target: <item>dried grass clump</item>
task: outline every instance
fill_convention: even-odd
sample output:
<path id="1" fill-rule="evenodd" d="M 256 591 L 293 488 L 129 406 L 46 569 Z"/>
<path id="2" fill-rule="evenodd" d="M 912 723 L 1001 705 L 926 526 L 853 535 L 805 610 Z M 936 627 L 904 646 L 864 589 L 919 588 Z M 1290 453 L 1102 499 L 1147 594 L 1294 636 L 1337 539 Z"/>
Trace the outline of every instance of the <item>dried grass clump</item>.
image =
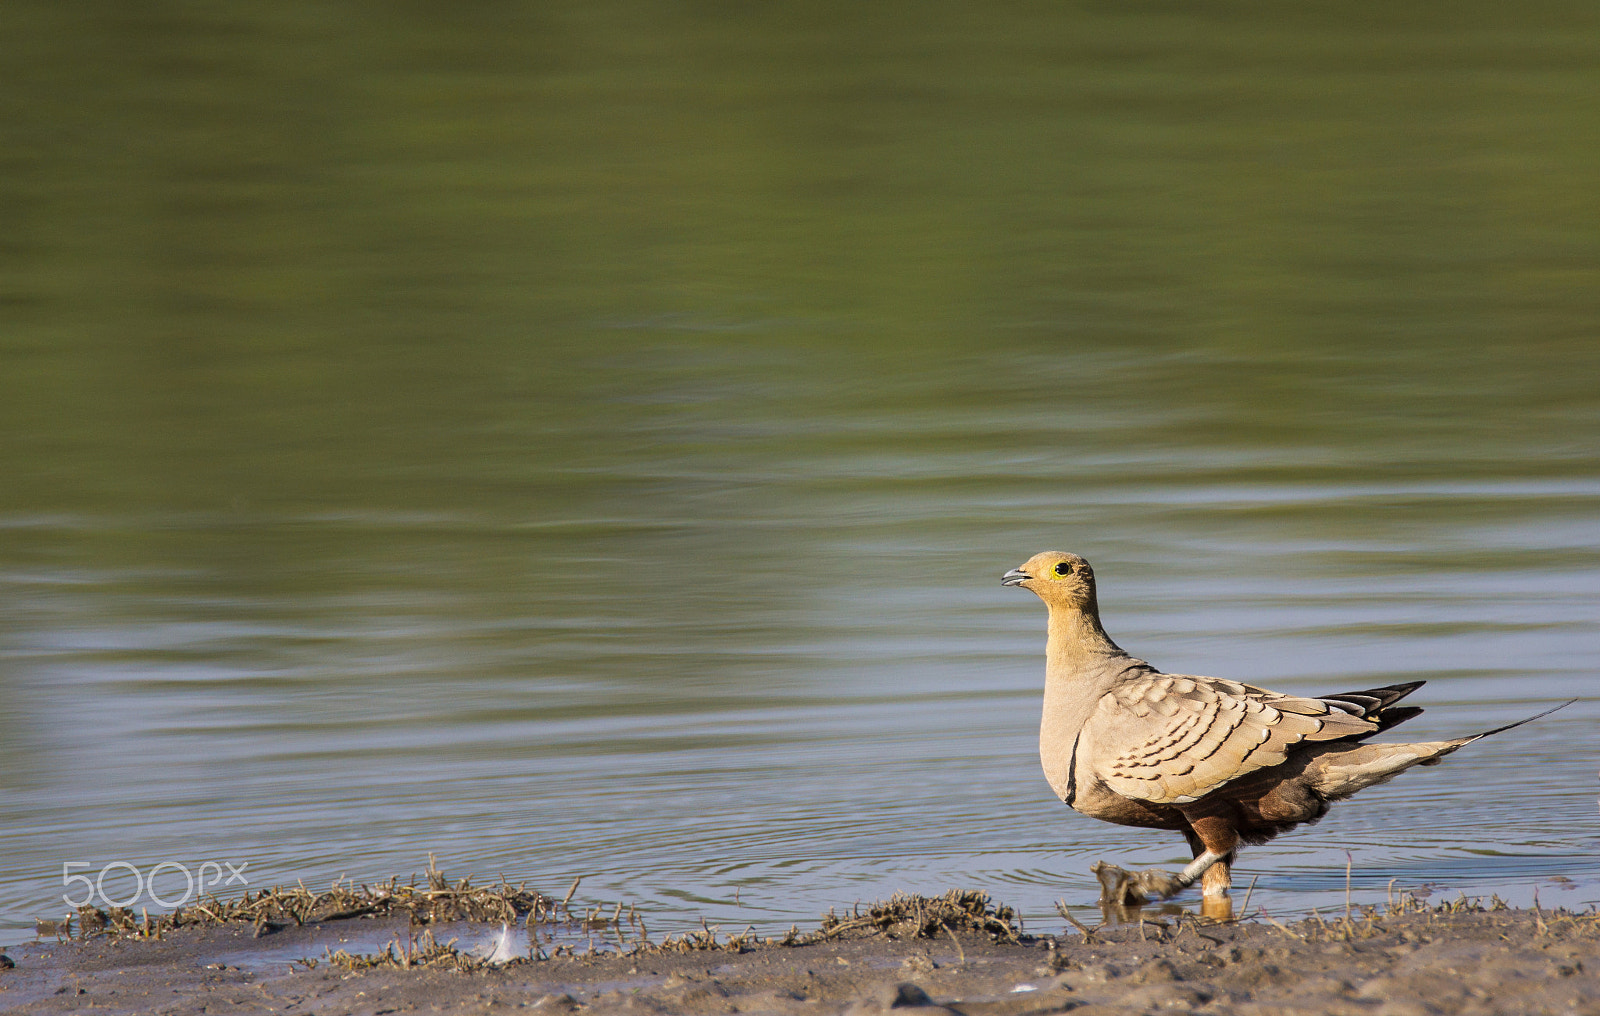
<path id="1" fill-rule="evenodd" d="M 675 953 L 718 950 L 741 953 L 762 945 L 778 944 L 776 940 L 769 939 L 763 940 L 753 937 L 752 928 L 748 927 L 736 935 L 731 934 L 719 941 L 718 936 L 720 928 L 716 926 L 707 926 L 702 917 L 701 929 L 674 936 L 669 934 L 660 943 L 651 943 L 646 939 L 639 941 L 628 953 Z"/>
<path id="2" fill-rule="evenodd" d="M 823 917 L 818 930 L 804 933 L 794 926 L 781 938 L 754 939 L 749 929 L 719 940 L 717 926 L 707 927 L 702 919 L 702 928 L 679 936 L 669 936 L 659 943 L 641 942 L 628 951 L 649 953 L 718 950 L 741 952 L 758 947 L 795 947 L 855 938 L 931 938 L 963 931 L 983 933 L 996 942 L 1018 942 L 1021 936 L 1014 909 L 1006 906 L 993 906 L 987 894 L 977 891 L 952 890 L 937 898 L 896 892 L 889 900 L 857 905 L 842 916 L 831 910 Z"/>
<path id="3" fill-rule="evenodd" d="M 343 949 L 326 953 L 323 961 L 351 973 L 380 968 L 424 968 L 468 972 L 525 961 L 520 957 L 505 961 L 498 961 L 482 956 L 458 951 L 454 938 L 444 943 L 437 942 L 430 931 L 425 931 L 403 943 L 397 938 L 386 950 L 372 954 L 353 954 Z M 311 970 L 320 964 L 317 959 L 300 959 L 299 963 Z"/>
<path id="4" fill-rule="evenodd" d="M 784 944 L 797 944 L 841 938 L 880 935 L 891 938 L 930 938 L 959 931 L 984 933 L 994 941 L 1018 942 L 1020 934 L 1014 910 L 1007 906 L 992 906 L 989 896 L 981 891 L 953 890 L 933 898 L 896 892 L 889 900 L 868 904 L 864 912 L 859 904 L 843 918 L 830 911 L 815 934 L 786 940 Z"/>
<path id="5" fill-rule="evenodd" d="M 1526 915 L 1530 911 L 1517 911 L 1495 894 L 1487 899 L 1461 894 L 1457 899 L 1430 903 L 1431 888 L 1396 890 L 1392 879 L 1383 905 L 1352 905 L 1347 901 L 1343 916 L 1334 920 L 1325 919 L 1319 909 L 1313 908 L 1311 916 L 1292 928 L 1260 911 L 1240 917 L 1240 921 L 1259 917 L 1283 933 L 1301 941 L 1351 941 L 1433 926 L 1437 923 L 1449 927 L 1449 918 L 1467 915 L 1509 915 L 1504 919 L 1490 918 L 1508 927 L 1515 926 L 1519 914 Z M 1573 913 L 1561 908 L 1550 910 L 1541 907 L 1535 891 L 1531 913 L 1536 936 L 1600 937 L 1600 915 L 1592 905 L 1587 913 Z"/>

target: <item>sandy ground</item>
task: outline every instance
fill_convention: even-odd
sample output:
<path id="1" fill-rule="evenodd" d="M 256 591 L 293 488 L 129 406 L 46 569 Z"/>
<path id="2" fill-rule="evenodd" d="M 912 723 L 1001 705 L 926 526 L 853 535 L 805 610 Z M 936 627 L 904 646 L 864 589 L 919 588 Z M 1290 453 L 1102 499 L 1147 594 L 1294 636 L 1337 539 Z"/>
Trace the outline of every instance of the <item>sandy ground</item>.
<path id="1" fill-rule="evenodd" d="M 335 926 L 387 933 L 372 920 L 338 920 L 258 937 L 248 924 L 179 929 L 158 942 L 97 938 L 63 943 L 47 940 L 6 950 L 14 967 L 0 961 L 0 1010 L 18 1013 L 500 1013 L 523 1009 L 551 1013 L 799 1014 L 878 1013 L 893 1008 L 994 1016 L 1072 1012 L 1087 1016 L 1118 1013 L 1361 1014 L 1404 1016 L 1439 1013 L 1490 1014 L 1600 1013 L 1600 915 L 1459 907 L 1282 924 L 1259 919 L 1226 925 L 1181 918 L 1032 937 L 1009 943 L 974 929 L 916 938 L 910 926 L 796 946 L 770 945 L 521 960 L 488 969 L 353 967 L 323 959 L 310 968 L 285 957 L 322 955 Z"/>

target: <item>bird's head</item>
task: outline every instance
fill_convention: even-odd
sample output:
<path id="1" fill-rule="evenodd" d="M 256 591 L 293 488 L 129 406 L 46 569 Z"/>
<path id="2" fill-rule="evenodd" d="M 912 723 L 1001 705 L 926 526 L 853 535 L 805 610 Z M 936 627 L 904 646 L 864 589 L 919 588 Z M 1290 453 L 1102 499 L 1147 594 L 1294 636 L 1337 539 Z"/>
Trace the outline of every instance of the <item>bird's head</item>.
<path id="1" fill-rule="evenodd" d="M 1002 585 L 1024 587 L 1034 592 L 1049 606 L 1093 611 L 1097 609 L 1093 570 L 1085 559 L 1075 554 L 1056 551 L 1047 551 L 1036 554 L 1019 567 L 1006 572 L 1002 578 Z"/>

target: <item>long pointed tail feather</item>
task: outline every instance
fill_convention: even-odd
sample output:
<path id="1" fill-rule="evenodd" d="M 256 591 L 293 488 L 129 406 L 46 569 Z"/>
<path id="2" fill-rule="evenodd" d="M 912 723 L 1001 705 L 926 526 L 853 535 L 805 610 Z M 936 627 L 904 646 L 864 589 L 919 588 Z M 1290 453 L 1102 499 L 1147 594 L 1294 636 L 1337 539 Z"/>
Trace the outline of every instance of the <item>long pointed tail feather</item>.
<path id="1" fill-rule="evenodd" d="M 1506 731 L 1549 715 L 1574 703 L 1579 699 L 1574 698 L 1529 717 L 1461 739 L 1462 743 L 1466 744 L 1481 738 Z"/>
<path id="2" fill-rule="evenodd" d="M 1308 770 L 1311 784 L 1327 801 L 1342 799 L 1370 786 L 1385 782 L 1414 765 L 1427 766 L 1439 765 L 1444 757 L 1479 739 L 1505 731 L 1548 715 L 1577 701 L 1573 699 L 1521 720 L 1476 734 L 1444 741 L 1407 744 L 1365 744 L 1347 751 L 1332 751 L 1315 761 Z"/>
<path id="3" fill-rule="evenodd" d="M 1549 715 L 1572 704 L 1579 700 L 1574 698 L 1529 717 L 1486 731 L 1445 742 L 1451 746 L 1432 758 L 1418 763 L 1425 766 L 1438 765 L 1443 756 L 1485 737 L 1506 731 Z"/>

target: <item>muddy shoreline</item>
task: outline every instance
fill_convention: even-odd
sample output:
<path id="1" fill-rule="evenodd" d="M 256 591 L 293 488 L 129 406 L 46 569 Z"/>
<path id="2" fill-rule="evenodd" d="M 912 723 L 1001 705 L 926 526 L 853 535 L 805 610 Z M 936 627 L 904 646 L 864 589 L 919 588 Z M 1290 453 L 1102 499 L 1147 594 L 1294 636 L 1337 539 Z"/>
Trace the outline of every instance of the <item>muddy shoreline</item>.
<path id="1" fill-rule="evenodd" d="M 879 1013 L 894 1007 L 993 1016 L 1056 1013 L 1374 1014 L 1378 1015 L 1600 1013 L 1600 915 L 1459 902 L 1435 907 L 1369 908 L 1284 925 L 1260 915 L 1240 922 L 1215 922 L 1189 915 L 1149 915 L 1142 921 L 1080 930 L 1063 920 L 1050 933 L 1023 935 L 1004 928 L 989 912 L 962 924 L 909 908 L 864 921 L 859 909 L 794 940 L 801 944 L 687 937 L 633 951 L 516 960 L 500 965 L 451 960 L 452 949 L 411 957 L 412 965 L 335 955 L 339 942 L 414 933 L 409 917 L 347 917 L 270 930 L 238 921 L 173 929 L 157 940 L 100 935 L 69 941 L 44 940 L 6 950 L 13 967 L 0 966 L 0 1010 L 21 1013 L 494 1013 L 521 1010 L 562 1013 L 794 1014 Z"/>

